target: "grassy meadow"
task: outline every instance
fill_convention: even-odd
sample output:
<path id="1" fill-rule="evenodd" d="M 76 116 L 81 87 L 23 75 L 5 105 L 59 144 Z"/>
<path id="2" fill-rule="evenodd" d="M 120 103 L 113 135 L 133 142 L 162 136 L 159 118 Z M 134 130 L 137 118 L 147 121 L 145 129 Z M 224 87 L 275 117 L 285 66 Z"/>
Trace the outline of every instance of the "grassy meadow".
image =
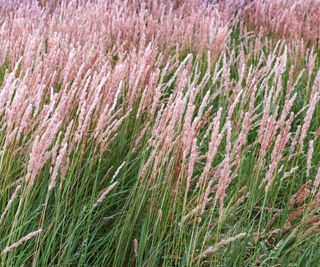
<path id="1" fill-rule="evenodd" d="M 232 1 L 178 0 L 80 0 L 62 1 L 0 0 L 0 266 L 156 266 L 320 266 L 320 2 L 309 0 Z"/>

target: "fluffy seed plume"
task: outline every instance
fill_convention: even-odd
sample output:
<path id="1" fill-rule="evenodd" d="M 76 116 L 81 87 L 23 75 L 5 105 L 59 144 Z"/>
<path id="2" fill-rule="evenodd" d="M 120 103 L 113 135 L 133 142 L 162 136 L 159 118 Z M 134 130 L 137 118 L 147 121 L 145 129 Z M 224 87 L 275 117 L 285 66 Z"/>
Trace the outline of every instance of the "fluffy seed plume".
<path id="1" fill-rule="evenodd" d="M 205 258 L 215 253 L 221 248 L 224 246 L 234 242 L 237 240 L 242 239 L 248 234 L 245 233 L 241 233 L 237 235 L 221 241 L 212 246 L 208 248 L 200 255 L 195 259 L 198 259 Z"/>
<path id="2" fill-rule="evenodd" d="M 42 231 L 42 229 L 39 229 L 39 230 L 32 232 L 27 235 L 11 245 L 7 247 L 2 250 L 2 254 L 8 253 L 9 252 L 14 249 L 18 247 L 22 244 L 30 239 L 39 235 Z"/>

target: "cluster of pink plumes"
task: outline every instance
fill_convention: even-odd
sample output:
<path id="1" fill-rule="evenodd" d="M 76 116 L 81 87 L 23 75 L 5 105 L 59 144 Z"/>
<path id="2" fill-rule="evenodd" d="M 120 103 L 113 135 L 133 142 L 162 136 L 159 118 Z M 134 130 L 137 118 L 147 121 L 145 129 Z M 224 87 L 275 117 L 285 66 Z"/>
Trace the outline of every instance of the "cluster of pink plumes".
<path id="1" fill-rule="evenodd" d="M 120 127 L 129 119 L 141 122 L 140 133 L 135 140 L 131 140 L 132 152 L 138 153 L 143 139 L 147 138 L 148 157 L 140 173 L 140 179 L 152 179 L 162 174 L 168 179 L 176 180 L 176 190 L 201 190 L 202 197 L 195 203 L 185 218 L 197 212 L 201 215 L 210 201 L 219 207 L 221 216 L 224 211 L 224 200 L 228 186 L 236 179 L 245 154 L 250 152 L 253 145 L 260 148 L 254 173 L 265 173 L 261 185 L 267 193 L 276 181 L 288 177 L 296 171 L 295 167 L 285 169 L 291 164 L 282 165 L 283 161 L 289 162 L 302 148 L 309 133 L 310 124 L 319 101 L 320 72 L 316 74 L 315 82 L 311 86 L 308 105 L 296 113 L 292 111 L 297 99 L 296 87 L 303 73 L 307 71 L 310 82 L 315 70 L 315 51 L 307 47 L 305 40 L 319 40 L 319 27 L 309 28 L 309 24 L 319 22 L 319 10 L 304 23 L 299 22 L 306 12 L 303 8 L 311 4 L 299 2 L 283 13 L 280 8 L 289 1 L 273 1 L 244 5 L 234 18 L 232 9 L 224 10 L 225 5 L 196 1 L 111 0 L 107 1 L 45 1 L 45 8 L 36 1 L 0 1 L 0 66 L 7 66 L 0 92 L 1 132 L 4 136 L 4 147 L 12 149 L 16 154 L 27 155 L 24 180 L 30 188 L 35 186 L 45 165 L 51 165 L 51 179 L 48 190 L 54 190 L 59 182 L 61 186 L 68 172 L 70 155 L 74 150 L 85 150 L 87 144 L 93 141 L 96 145 L 96 153 L 112 156 L 109 146 L 118 136 Z M 229 29 L 240 16 L 245 16 L 250 26 L 259 32 L 259 37 L 252 35 L 245 25 L 240 25 L 242 42 L 237 53 L 228 50 L 227 45 L 233 41 Z M 264 37 L 265 28 L 278 34 L 278 42 L 275 46 Z M 307 61 L 308 68 L 293 76 L 294 65 L 300 62 L 302 57 Z M 292 64 L 289 70 L 288 85 L 284 92 L 282 80 L 289 59 Z M 306 113 L 304 120 L 293 130 L 292 121 L 302 112 Z M 320 168 L 317 177 L 313 178 L 312 191 L 316 193 L 320 180 Z M 258 131 L 257 139 L 249 145 L 247 141 L 251 131 Z M 229 73 L 235 68 L 240 72 L 237 81 Z M 305 152 L 311 161 L 313 142 Z M 285 101 L 280 109 L 280 100 L 285 94 Z M 313 141 L 319 137 L 319 131 L 313 135 Z M 203 64 L 214 67 L 203 70 Z M 256 65 L 249 66 L 254 58 Z M 196 165 L 202 171 L 195 172 Z M 203 63 L 202 54 L 207 59 Z"/>
<path id="2" fill-rule="evenodd" d="M 31 186 L 42 168 L 48 161 L 52 161 L 53 171 L 52 179 L 55 180 L 59 168 L 64 176 L 68 167 L 68 154 L 78 145 L 94 138 L 100 146 L 100 151 L 105 151 L 117 134 L 117 130 L 125 119 L 132 113 L 133 105 L 140 99 L 137 117 L 145 112 L 151 117 L 155 116 L 161 105 L 162 88 L 168 84 L 160 81 L 180 64 L 178 58 L 180 52 L 189 49 L 208 52 L 216 56 L 223 48 L 228 35 L 226 23 L 221 20 L 217 9 L 201 7 L 196 3 L 177 6 L 159 1 L 101 1 L 97 3 L 69 1 L 44 9 L 35 2 L 5 1 L 1 4 L 0 55 L 1 64 L 8 62 L 12 67 L 5 75 L 0 94 L 0 109 L 7 147 L 11 143 L 23 142 L 23 153 L 30 153 L 26 177 Z M 185 70 L 183 63 L 175 75 L 181 78 L 180 91 L 187 82 Z M 172 98 L 173 106 L 178 100 Z M 118 104 L 120 98 L 123 104 Z"/>

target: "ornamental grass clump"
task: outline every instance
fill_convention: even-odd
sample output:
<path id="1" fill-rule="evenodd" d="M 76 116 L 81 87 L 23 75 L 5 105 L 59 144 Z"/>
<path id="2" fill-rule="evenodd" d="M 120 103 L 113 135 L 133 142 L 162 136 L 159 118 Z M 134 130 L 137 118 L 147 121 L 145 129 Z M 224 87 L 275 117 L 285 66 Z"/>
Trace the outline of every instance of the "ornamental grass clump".
<path id="1" fill-rule="evenodd" d="M 0 253 L 0 266 L 233 266 L 284 265 L 319 266 L 320 194 L 320 90 L 319 5 L 316 1 L 272 1 L 136 0 L 8 1 L 0 0 Z"/>

